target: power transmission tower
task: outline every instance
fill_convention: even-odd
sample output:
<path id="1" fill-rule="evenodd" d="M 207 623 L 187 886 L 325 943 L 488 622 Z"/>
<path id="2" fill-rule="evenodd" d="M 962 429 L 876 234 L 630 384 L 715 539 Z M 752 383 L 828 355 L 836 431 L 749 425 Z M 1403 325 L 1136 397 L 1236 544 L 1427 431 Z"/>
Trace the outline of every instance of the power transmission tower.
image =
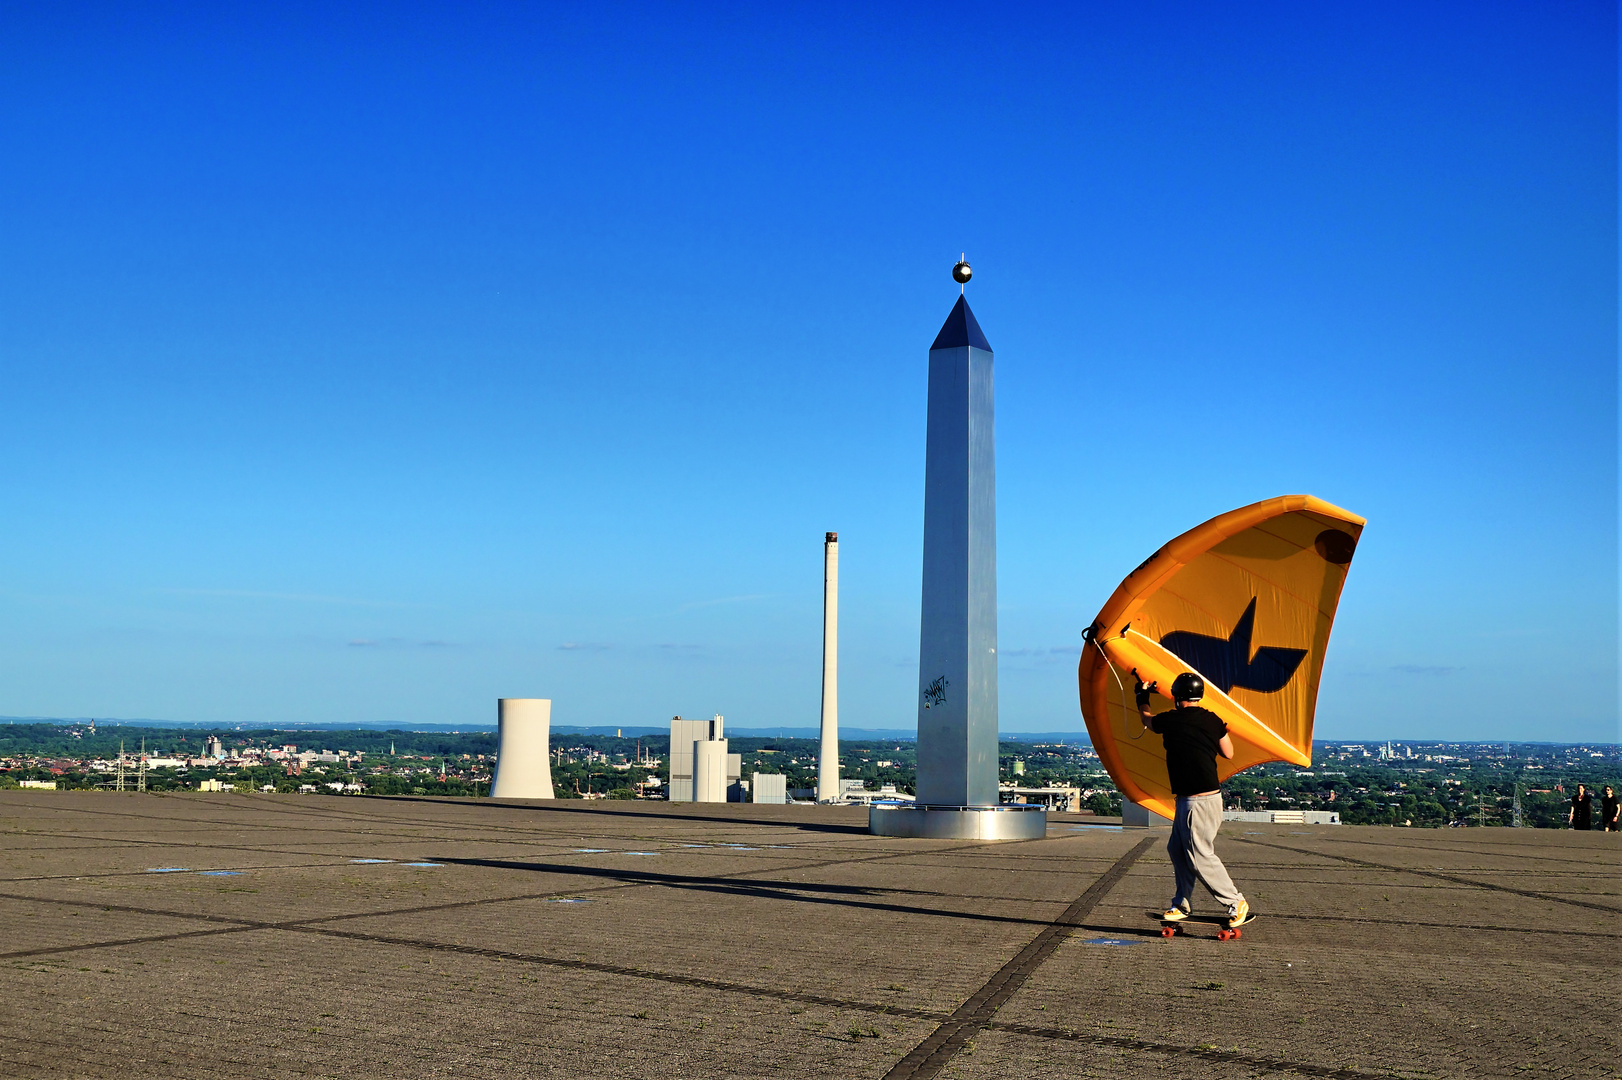
<path id="1" fill-rule="evenodd" d="M 145 740 L 143 736 L 141 743 L 141 750 L 139 763 L 138 780 L 138 791 L 144 793 L 146 789 L 147 758 L 145 748 Z"/>
<path id="2" fill-rule="evenodd" d="M 125 791 L 125 752 L 123 740 L 121 740 L 117 762 L 116 777 L 116 790 L 120 792 Z"/>
<path id="3" fill-rule="evenodd" d="M 1518 779 L 1514 786 L 1514 791 L 1512 811 L 1512 827 L 1518 828 L 1523 827 L 1521 792 Z"/>

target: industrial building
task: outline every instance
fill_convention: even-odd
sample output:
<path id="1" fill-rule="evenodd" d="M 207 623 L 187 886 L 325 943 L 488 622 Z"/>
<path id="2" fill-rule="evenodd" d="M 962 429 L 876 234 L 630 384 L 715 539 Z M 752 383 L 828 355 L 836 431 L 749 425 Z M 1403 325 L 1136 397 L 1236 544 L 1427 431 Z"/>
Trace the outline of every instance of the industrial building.
<path id="1" fill-rule="evenodd" d="M 1001 785 L 999 795 L 1004 804 L 1042 805 L 1055 812 L 1074 812 L 1081 809 L 1081 789 L 1075 786 L 1053 785 L 1038 787 L 1022 787 L 1014 785 Z M 1016 775 L 1023 775 L 1023 769 L 1016 769 Z"/>
<path id="2" fill-rule="evenodd" d="M 871 805 L 875 803 L 894 804 L 912 803 L 916 801 L 912 795 L 899 791 L 893 783 L 885 783 L 876 791 L 867 790 L 858 780 L 856 786 L 843 788 L 839 802 L 847 804 Z M 850 782 L 842 780 L 842 784 Z"/>
<path id="3" fill-rule="evenodd" d="M 1294 810 L 1263 810 L 1259 811 L 1225 810 L 1223 814 L 1223 821 L 1280 824 L 1324 825 L 1341 825 L 1339 813 L 1334 811 Z"/>
<path id="4" fill-rule="evenodd" d="M 759 804 L 786 804 L 788 800 L 785 775 L 756 772 L 752 776 L 751 790 L 752 802 Z"/>
<path id="5" fill-rule="evenodd" d="M 710 720 L 688 720 L 678 716 L 672 717 L 670 732 L 670 785 L 668 800 L 674 802 L 714 802 L 743 801 L 743 786 L 741 782 L 741 755 L 728 753 L 724 730 L 724 718 L 718 713 Z"/>

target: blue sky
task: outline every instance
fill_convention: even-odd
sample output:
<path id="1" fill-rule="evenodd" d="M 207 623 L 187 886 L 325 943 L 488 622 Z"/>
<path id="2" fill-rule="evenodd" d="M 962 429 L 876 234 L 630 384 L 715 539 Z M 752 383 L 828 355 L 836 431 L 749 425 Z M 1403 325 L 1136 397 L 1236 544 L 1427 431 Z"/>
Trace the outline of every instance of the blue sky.
<path id="1" fill-rule="evenodd" d="M 903 728 L 915 719 L 927 347 L 957 295 L 947 272 L 961 250 L 976 266 L 969 298 L 997 354 L 1002 728 L 1079 730 L 1074 671 L 1082 631 L 1121 577 L 1166 539 L 1220 512 L 1274 494 L 1310 491 L 1370 519 L 1343 599 L 1319 703 L 1320 738 L 1618 739 L 1617 22 L 1614 4 L 1254 6 L 1132 4 L 1036 7 L 365 5 L 0 7 L 0 455 L 0 714 L 147 717 L 196 722 L 489 722 L 497 696 L 551 696 L 556 724 L 642 724 L 721 711 L 734 726 L 814 725 L 818 710 L 821 534 L 842 534 L 841 719 L 851 727 Z"/>

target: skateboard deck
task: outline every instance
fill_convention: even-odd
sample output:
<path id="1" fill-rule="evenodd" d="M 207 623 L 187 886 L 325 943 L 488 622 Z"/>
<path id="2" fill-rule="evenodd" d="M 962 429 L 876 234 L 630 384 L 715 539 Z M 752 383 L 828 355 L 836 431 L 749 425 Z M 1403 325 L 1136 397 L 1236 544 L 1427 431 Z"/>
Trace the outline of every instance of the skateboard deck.
<path id="1" fill-rule="evenodd" d="M 1215 937 L 1222 942 L 1242 938 L 1242 933 L 1240 927 L 1249 925 L 1259 917 L 1253 913 L 1249 914 L 1242 924 L 1229 928 L 1227 916 L 1191 916 L 1186 919 L 1177 921 L 1164 921 L 1159 912 L 1151 912 L 1150 916 L 1161 923 L 1161 935 L 1168 939 L 1179 934 L 1186 936 L 1196 936 L 1189 933 L 1189 924 L 1216 924 L 1218 928 Z"/>

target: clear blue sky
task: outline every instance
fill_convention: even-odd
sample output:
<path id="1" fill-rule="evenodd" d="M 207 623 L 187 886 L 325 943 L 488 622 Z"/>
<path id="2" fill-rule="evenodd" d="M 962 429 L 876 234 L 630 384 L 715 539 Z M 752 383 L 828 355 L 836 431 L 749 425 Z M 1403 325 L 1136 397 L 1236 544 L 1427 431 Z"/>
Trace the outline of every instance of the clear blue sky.
<path id="1" fill-rule="evenodd" d="M 842 534 L 842 722 L 897 729 L 915 721 L 927 347 L 957 295 L 947 272 L 961 250 L 976 266 L 969 298 L 997 354 L 1003 730 L 1080 729 L 1074 674 L 1081 633 L 1121 577 L 1166 539 L 1219 512 L 1277 493 L 1312 492 L 1370 519 L 1345 592 L 1319 703 L 1320 738 L 1618 739 L 1617 19 L 1615 4 L 1256 6 L 1237 12 L 1190 4 L 648 7 L 321 5 L 5 5 L 0 17 L 0 715 L 151 717 L 200 722 L 490 722 L 496 696 L 552 696 L 555 723 L 645 725 L 719 710 L 736 726 L 814 725 L 818 713 L 822 532 Z"/>

